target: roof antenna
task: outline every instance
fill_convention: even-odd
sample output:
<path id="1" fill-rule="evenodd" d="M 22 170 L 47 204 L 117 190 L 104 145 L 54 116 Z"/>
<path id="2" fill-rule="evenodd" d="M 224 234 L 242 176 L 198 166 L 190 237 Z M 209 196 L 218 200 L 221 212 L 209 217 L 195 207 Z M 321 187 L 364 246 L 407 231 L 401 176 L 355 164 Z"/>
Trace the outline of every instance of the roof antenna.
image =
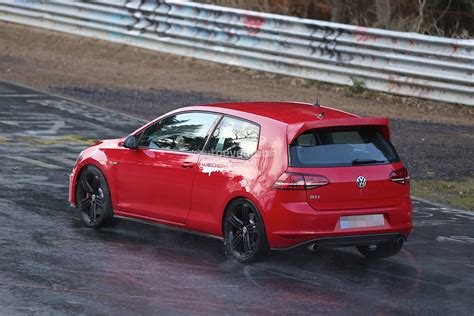
<path id="1" fill-rule="evenodd" d="M 320 82 L 318 79 L 317 83 L 316 94 L 316 103 L 315 101 L 314 106 L 319 107 L 320 107 L 319 98 L 319 86 Z"/>

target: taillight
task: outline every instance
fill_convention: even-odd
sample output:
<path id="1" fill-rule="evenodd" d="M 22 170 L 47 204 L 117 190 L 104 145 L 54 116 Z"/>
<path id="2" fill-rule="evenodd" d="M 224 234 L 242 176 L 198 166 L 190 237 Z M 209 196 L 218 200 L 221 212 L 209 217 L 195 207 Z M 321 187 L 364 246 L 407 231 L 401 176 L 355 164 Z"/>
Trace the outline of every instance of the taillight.
<path id="1" fill-rule="evenodd" d="M 405 168 L 401 168 L 390 173 L 389 179 L 390 181 L 402 184 L 406 184 L 410 182 L 410 178 L 408 172 L 409 171 Z"/>
<path id="2" fill-rule="evenodd" d="M 273 188 L 285 190 L 303 190 L 312 189 L 323 186 L 329 184 L 329 180 L 326 177 L 318 175 L 312 175 L 293 173 L 283 173 L 275 183 L 274 182 Z"/>

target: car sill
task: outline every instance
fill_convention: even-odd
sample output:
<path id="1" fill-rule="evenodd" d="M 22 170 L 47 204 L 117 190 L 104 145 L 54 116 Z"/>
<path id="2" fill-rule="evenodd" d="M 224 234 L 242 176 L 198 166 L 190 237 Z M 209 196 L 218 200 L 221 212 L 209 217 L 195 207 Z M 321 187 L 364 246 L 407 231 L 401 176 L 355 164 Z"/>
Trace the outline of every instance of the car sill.
<path id="1" fill-rule="evenodd" d="M 131 221 L 143 224 L 145 224 L 162 228 L 175 231 L 188 233 L 199 236 L 209 238 L 215 239 L 223 241 L 223 238 L 218 236 L 213 235 L 194 231 L 186 229 L 160 223 L 154 222 L 149 221 L 125 216 L 118 215 L 114 215 L 114 218 L 122 219 L 124 220 Z"/>

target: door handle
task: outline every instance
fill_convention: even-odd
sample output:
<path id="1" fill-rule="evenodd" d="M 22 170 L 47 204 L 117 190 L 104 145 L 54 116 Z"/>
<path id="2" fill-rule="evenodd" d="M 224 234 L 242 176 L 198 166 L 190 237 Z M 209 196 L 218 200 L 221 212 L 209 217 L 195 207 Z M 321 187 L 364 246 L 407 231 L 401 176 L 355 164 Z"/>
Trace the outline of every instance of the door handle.
<path id="1" fill-rule="evenodd" d="M 192 168 L 194 165 L 194 163 L 190 162 L 183 162 L 181 165 L 181 167 L 186 168 Z"/>

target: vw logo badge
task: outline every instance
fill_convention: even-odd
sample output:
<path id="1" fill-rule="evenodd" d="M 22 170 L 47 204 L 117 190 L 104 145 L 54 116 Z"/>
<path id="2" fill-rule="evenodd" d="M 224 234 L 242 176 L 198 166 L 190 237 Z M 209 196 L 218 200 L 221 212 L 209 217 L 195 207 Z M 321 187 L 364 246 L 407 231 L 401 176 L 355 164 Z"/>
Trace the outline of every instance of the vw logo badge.
<path id="1" fill-rule="evenodd" d="M 365 187 L 366 183 L 366 178 L 362 176 L 359 176 L 356 180 L 357 185 L 360 189 L 361 188 Z"/>

